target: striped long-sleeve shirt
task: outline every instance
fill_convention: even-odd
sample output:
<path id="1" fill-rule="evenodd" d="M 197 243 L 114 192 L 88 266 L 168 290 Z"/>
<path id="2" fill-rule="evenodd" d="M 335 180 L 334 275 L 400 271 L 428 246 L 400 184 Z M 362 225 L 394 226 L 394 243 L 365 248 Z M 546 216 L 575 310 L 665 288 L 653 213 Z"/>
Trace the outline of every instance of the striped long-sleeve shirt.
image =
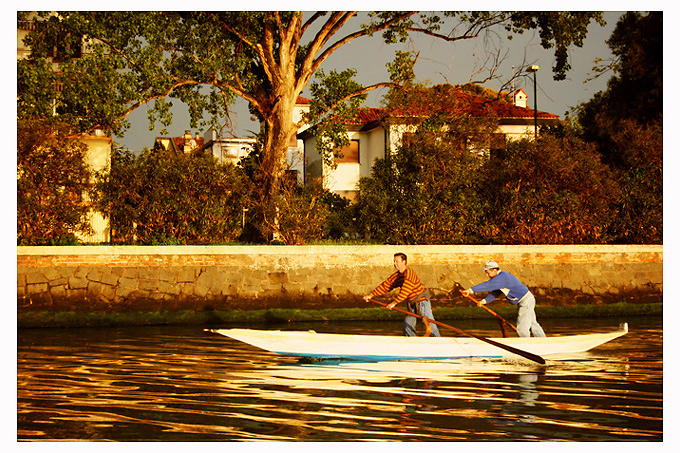
<path id="1" fill-rule="evenodd" d="M 416 273 L 411 269 L 407 267 L 403 273 L 395 272 L 370 293 L 372 297 L 383 295 L 396 288 L 401 287 L 400 291 L 398 295 L 394 300 L 397 304 L 406 301 L 411 301 L 420 294 L 425 291 L 425 289 Z"/>

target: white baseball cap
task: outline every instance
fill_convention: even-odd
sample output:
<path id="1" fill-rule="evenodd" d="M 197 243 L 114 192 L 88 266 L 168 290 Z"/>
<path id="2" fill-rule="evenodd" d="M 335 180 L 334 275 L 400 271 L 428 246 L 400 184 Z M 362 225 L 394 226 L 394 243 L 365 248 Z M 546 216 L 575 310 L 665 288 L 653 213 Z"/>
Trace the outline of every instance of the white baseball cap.
<path id="1" fill-rule="evenodd" d="M 499 269 L 499 265 L 493 260 L 489 260 L 485 265 L 485 266 L 483 270 L 484 271 L 491 269 Z"/>

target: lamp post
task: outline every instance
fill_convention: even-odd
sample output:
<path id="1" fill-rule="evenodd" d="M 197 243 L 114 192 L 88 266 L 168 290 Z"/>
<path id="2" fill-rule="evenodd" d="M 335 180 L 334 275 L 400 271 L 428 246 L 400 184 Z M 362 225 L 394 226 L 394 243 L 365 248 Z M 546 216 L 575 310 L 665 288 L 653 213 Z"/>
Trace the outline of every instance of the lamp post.
<path id="1" fill-rule="evenodd" d="M 537 140 L 538 129 L 537 124 L 537 92 L 536 73 L 539 69 L 539 65 L 533 65 L 527 68 L 527 72 L 533 73 L 534 77 L 534 124 L 535 140 Z"/>

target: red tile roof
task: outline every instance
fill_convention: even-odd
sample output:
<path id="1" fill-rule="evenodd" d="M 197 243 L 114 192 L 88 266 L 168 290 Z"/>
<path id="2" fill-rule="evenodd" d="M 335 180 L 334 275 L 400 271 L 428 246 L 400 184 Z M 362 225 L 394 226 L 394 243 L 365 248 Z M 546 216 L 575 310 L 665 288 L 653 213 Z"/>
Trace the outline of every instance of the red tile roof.
<path id="1" fill-rule="evenodd" d="M 534 117 L 534 112 L 532 108 L 517 106 L 503 101 L 491 99 L 457 90 L 452 92 L 450 96 L 441 99 L 445 101 L 435 104 L 426 102 L 422 103 L 415 102 L 402 108 L 396 109 L 374 108 L 362 109 L 357 116 L 357 121 L 352 124 L 363 126 L 381 121 L 389 117 L 395 118 L 404 117 L 425 117 L 437 113 L 442 113 L 457 110 L 459 114 L 474 117 L 493 117 L 501 119 L 522 118 L 530 119 Z M 548 112 L 538 111 L 536 117 L 544 119 L 559 119 L 559 116 Z"/>
<path id="2" fill-rule="evenodd" d="M 183 136 L 178 137 L 172 137 L 172 138 L 176 145 L 177 149 L 182 150 L 187 142 L 188 140 Z M 189 140 L 195 141 L 196 145 L 189 150 L 197 149 L 203 147 L 204 143 L 204 138 L 200 137 L 196 138 L 197 137 L 193 137 Z M 183 152 L 189 151 L 188 149 Z"/>

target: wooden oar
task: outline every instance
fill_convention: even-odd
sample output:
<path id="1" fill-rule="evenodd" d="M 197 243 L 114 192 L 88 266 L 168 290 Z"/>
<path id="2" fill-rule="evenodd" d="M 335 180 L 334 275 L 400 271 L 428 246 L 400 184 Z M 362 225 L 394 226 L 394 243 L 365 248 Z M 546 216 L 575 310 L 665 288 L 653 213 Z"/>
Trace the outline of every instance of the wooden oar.
<path id="1" fill-rule="evenodd" d="M 469 295 L 463 294 L 464 289 L 460 283 L 456 282 L 454 284 L 454 288 L 459 290 L 460 294 L 476 303 L 476 305 L 481 307 L 494 316 L 503 324 L 507 325 L 513 329 L 517 332 L 517 328 L 511 323 L 503 318 L 495 312 L 486 306 L 486 304 L 482 304 L 475 298 Z"/>
<path id="2" fill-rule="evenodd" d="M 432 319 L 423 317 L 422 315 L 404 310 L 396 307 L 393 307 L 392 309 L 410 316 L 426 320 L 425 322 L 433 323 L 441 327 L 443 327 L 477 339 L 512 353 L 516 354 L 540 364 L 545 364 L 545 360 L 540 356 L 527 351 L 520 350 L 511 346 L 500 343 L 493 340 L 470 333 L 457 328 Z M 387 308 L 387 304 L 371 299 L 368 300 L 382 306 Z"/>

